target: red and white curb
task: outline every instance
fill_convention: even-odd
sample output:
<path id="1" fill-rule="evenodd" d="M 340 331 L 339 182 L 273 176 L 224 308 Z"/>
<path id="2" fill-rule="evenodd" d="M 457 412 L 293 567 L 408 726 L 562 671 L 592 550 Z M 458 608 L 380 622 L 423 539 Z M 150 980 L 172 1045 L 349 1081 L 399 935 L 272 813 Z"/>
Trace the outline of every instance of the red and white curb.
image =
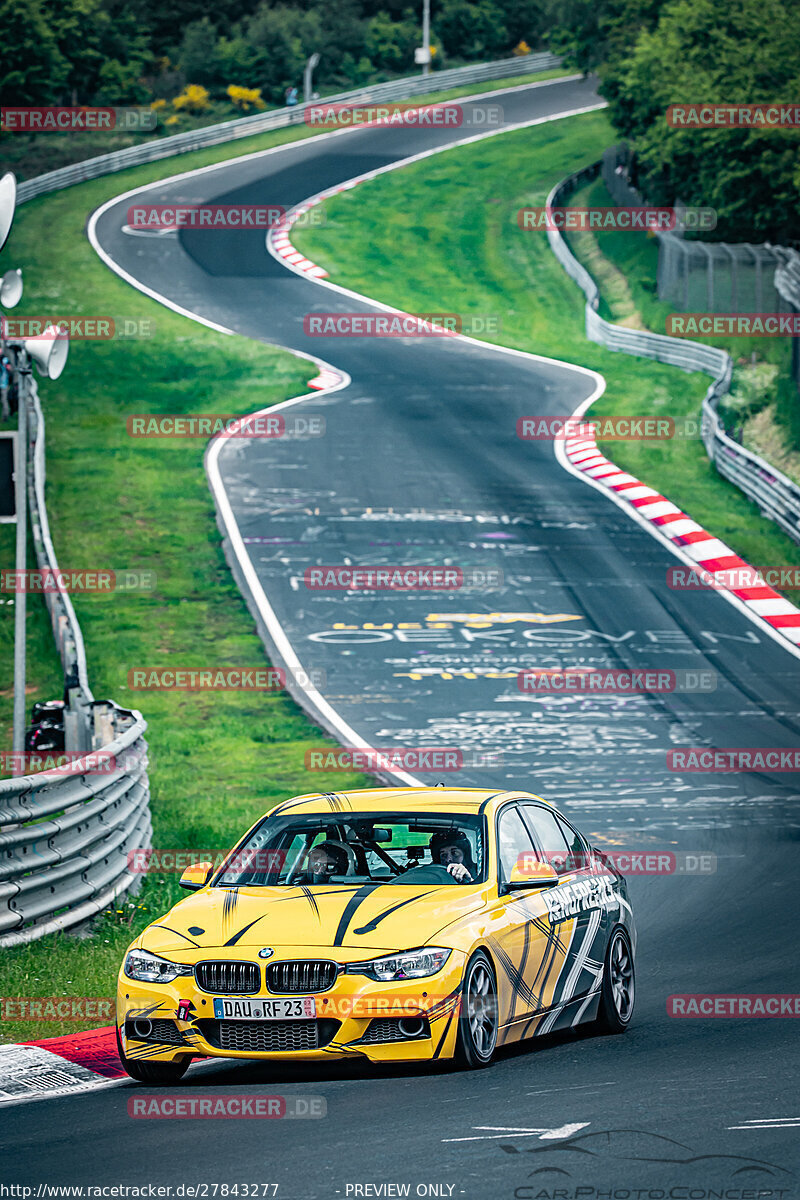
<path id="1" fill-rule="evenodd" d="M 340 384 L 345 381 L 346 377 L 341 373 L 332 368 L 325 367 L 320 370 L 318 375 L 308 381 L 307 386 L 316 390 L 328 390 Z"/>
<path id="2" fill-rule="evenodd" d="M 650 522 L 662 536 L 700 568 L 709 573 L 733 571 L 754 576 L 758 573 L 722 541 L 708 532 L 659 492 L 618 467 L 600 451 L 595 440 L 584 433 L 564 438 L 564 453 L 573 468 L 635 510 L 638 518 Z M 795 645 L 800 645 L 800 610 L 764 582 L 755 586 L 720 588 L 739 600 L 748 612 Z"/>
<path id="3" fill-rule="evenodd" d="M 115 1087 L 130 1081 L 118 1058 L 114 1025 L 67 1036 L 22 1044 L 0 1045 L 0 1106 L 80 1093 L 101 1088 Z"/>
<path id="4" fill-rule="evenodd" d="M 271 230 L 268 235 L 268 246 L 271 251 L 293 269 L 313 278 L 320 279 L 329 277 L 327 271 L 307 258 L 291 243 L 289 232 L 294 224 L 310 210 L 330 198 L 355 186 L 362 179 L 349 181 L 317 194 L 290 211 L 277 230 Z"/>
<path id="5" fill-rule="evenodd" d="M 709 572 L 736 570 L 755 577 L 758 573 L 722 541 L 708 532 L 659 492 L 618 467 L 601 453 L 596 441 L 584 431 L 556 444 L 556 455 L 561 463 L 614 498 L 616 502 L 664 542 L 685 561 Z M 322 283 L 328 277 L 326 271 L 301 254 L 292 246 L 287 232 L 300 216 L 327 199 L 377 177 L 440 151 L 436 149 L 367 172 L 309 198 L 288 214 L 281 230 L 267 235 L 267 248 L 293 270 L 313 277 L 324 287 L 369 303 L 386 311 L 399 311 L 332 282 Z M 747 587 L 715 587 L 718 591 L 757 624 L 764 624 L 773 637 L 797 655 L 800 647 L 800 609 L 765 583 Z M 582 420 L 599 392 L 572 414 L 572 421 Z M 495 346 L 498 351 L 533 358 L 538 356 Z M 324 372 L 308 386 L 322 387 Z M 466 142 L 482 140 L 482 134 Z"/>
<path id="6" fill-rule="evenodd" d="M 321 281 L 328 278 L 328 272 L 305 256 L 291 243 L 289 232 L 299 218 L 321 203 L 361 184 L 454 147 L 450 145 L 430 149 L 366 172 L 309 197 L 288 213 L 277 229 L 268 231 L 267 249 L 293 271 Z M 527 128 L 572 116 L 596 111 L 607 107 L 607 102 L 603 101 L 596 104 L 580 107 L 567 112 L 508 125 L 501 129 L 486 131 L 460 140 L 455 146 L 463 147 L 483 140 L 498 133 Z M 390 312 L 403 311 L 379 304 L 370 298 L 334 284 L 327 284 L 331 289 L 354 297 Z M 550 81 L 506 90 L 513 91 L 544 86 Z M 478 97 L 461 97 L 461 104 Z M 378 123 L 366 122 L 361 128 Z M 565 79 L 578 79 L 575 74 Z"/>
<path id="7" fill-rule="evenodd" d="M 322 268 L 308 259 L 292 245 L 287 230 L 294 222 L 302 211 L 306 211 L 306 205 L 302 209 L 294 210 L 286 220 L 279 231 L 270 233 L 271 244 L 276 255 L 296 269 L 314 278 L 322 278 L 327 276 L 327 272 Z"/>

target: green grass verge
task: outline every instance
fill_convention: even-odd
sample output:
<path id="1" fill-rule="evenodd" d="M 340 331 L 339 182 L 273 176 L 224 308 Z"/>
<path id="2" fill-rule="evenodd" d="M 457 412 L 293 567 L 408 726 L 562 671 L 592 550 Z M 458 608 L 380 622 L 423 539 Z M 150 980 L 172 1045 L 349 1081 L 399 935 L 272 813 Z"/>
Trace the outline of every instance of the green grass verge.
<path id="1" fill-rule="evenodd" d="M 126 434 L 126 415 L 137 412 L 188 413 L 248 412 L 303 392 L 316 368 L 291 354 L 246 339 L 218 334 L 175 314 L 129 287 L 100 263 L 84 234 L 87 217 L 99 204 L 126 189 L 228 157 L 307 135 L 294 129 L 150 165 L 84 184 L 21 206 L 14 225 L 6 262 L 24 265 L 25 295 L 17 313 L 119 314 L 153 321 L 155 336 L 122 342 L 73 342 L 65 372 L 57 382 L 39 382 L 47 430 L 47 500 L 57 557 L 64 567 L 144 568 L 156 573 L 155 591 L 72 597 L 85 638 L 91 683 L 96 696 L 140 708 L 148 720 L 155 847 L 226 849 L 258 815 L 291 793 L 369 785 L 362 775 L 305 771 L 304 749 L 327 741 L 285 694 L 130 692 L 127 671 L 135 666 L 263 666 L 264 650 L 224 559 L 202 463 L 203 440 L 137 441 Z M 2 950 L 3 997 L 110 996 L 123 950 L 134 935 L 181 896 L 175 877 L 148 876 L 138 897 L 104 916 L 89 936 L 51 936 L 30 945 Z M 28 601 L 28 702 L 60 696 L 64 684 L 43 600 L 31 595 Z M 1 596 L 0 749 L 10 749 L 13 693 L 13 602 Z M 16 1041 L 73 1032 L 74 1023 L 1 1020 L 0 1041 Z M 14 563 L 14 527 L 0 525 L 0 563 Z"/>
<path id="2" fill-rule="evenodd" d="M 326 740 L 286 696 L 128 692 L 126 671 L 134 666 L 262 665 L 265 653 L 226 565 L 202 466 L 203 442 L 135 442 L 126 435 L 125 417 L 132 412 L 248 412 L 304 391 L 314 368 L 290 354 L 248 340 L 220 335 L 174 314 L 127 286 L 100 263 L 83 234 L 87 217 L 98 205 L 126 190 L 221 161 L 318 135 L 305 124 L 120 172 L 25 204 L 18 210 L 5 261 L 24 266 L 25 295 L 15 315 L 49 312 L 122 315 L 154 321 L 155 337 L 123 343 L 73 343 L 62 379 L 40 387 L 47 428 L 47 499 L 55 547 L 62 566 L 140 567 L 156 572 L 157 586 L 153 594 L 73 597 L 86 642 L 90 677 L 95 695 L 140 708 L 149 722 L 154 845 L 164 848 L 226 848 L 252 820 L 288 794 L 362 786 L 375 782 L 357 774 L 307 772 L 302 764 L 305 749 Z M 182 895 L 173 876 L 147 876 L 141 893 L 96 921 L 88 936 L 54 936 L 3 952 L 3 997 L 112 996 L 121 955 L 129 941 Z M 28 597 L 28 703 L 59 696 L 64 682 L 43 600 Z M 0 595 L 0 749 L 10 749 L 13 699 L 13 601 Z M 0 1043 L 73 1033 L 75 1023 L 0 1020 Z M 512 86 L 564 72 L 551 72 L 428 96 L 426 102 Z M 0 563 L 14 562 L 14 528 L 0 525 Z"/>
<path id="3" fill-rule="evenodd" d="M 326 269 L 334 281 L 409 311 L 496 314 L 503 326 L 492 342 L 567 360 L 602 372 L 608 388 L 592 410 L 598 416 L 654 414 L 698 421 L 701 401 L 709 382 L 706 376 L 612 352 L 584 338 L 584 297 L 553 256 L 543 232 L 521 232 L 516 213 L 524 205 L 542 205 L 555 181 L 596 160 L 615 136 L 604 113 L 597 112 L 508 133 L 435 156 L 403 169 L 402 188 L 391 171 L 327 201 L 325 225 L 297 230 L 292 236 L 298 248 Z M 752 564 L 800 564 L 800 548 L 770 522 L 739 491 L 715 472 L 698 437 L 659 442 L 610 442 L 602 447 L 612 460 L 661 491 Z M 631 319 L 636 313 L 648 327 L 662 330 L 668 308 L 655 300 L 656 243 L 642 234 L 602 234 L 601 254 L 612 237 L 605 283 L 613 282 L 618 292 L 604 301 L 606 317 Z M 749 349 L 738 340 L 734 352 L 741 355 Z"/>

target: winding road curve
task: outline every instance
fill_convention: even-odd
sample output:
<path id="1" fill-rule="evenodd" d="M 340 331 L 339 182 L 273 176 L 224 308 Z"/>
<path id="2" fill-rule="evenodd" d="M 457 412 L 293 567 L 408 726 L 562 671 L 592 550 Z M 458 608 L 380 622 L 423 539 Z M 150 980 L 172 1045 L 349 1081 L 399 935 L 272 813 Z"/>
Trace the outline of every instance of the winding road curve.
<path id="1" fill-rule="evenodd" d="M 272 1069 L 224 1064 L 195 1065 L 182 1086 L 193 1091 L 251 1089 L 326 1097 L 328 1118 L 313 1122 L 140 1122 L 126 1116 L 127 1087 L 5 1110 L 8 1181 L 91 1182 L 278 1182 L 280 1200 L 357 1195 L 352 1184 L 441 1185 L 444 1196 L 573 1199 L 576 1187 L 661 1188 L 727 1189 L 728 1200 L 747 1200 L 747 1190 L 795 1195 L 800 1174 L 796 1127 L 797 1057 L 787 1020 L 671 1020 L 665 1002 L 670 993 L 790 993 L 798 989 L 796 915 L 797 790 L 792 775 L 676 775 L 666 768 L 669 747 L 692 745 L 793 747 L 799 743 L 800 689 L 796 656 L 716 593 L 670 591 L 665 572 L 678 560 L 606 497 L 562 468 L 550 443 L 517 440 L 516 419 L 532 413 L 568 414 L 603 388 L 600 378 L 580 368 L 461 339 L 317 339 L 302 333 L 305 313 L 376 309 L 290 271 L 267 251 L 262 233 L 135 238 L 123 232 L 130 195 L 94 214 L 91 236 L 105 260 L 134 285 L 198 320 L 322 359 L 343 376 L 342 386 L 285 405 L 285 415 L 324 416 L 327 435 L 302 441 L 226 439 L 208 454 L 209 472 L 238 577 L 273 658 L 324 675 L 324 683 L 295 693 L 319 721 L 352 745 L 457 746 L 474 757 L 457 778 L 478 785 L 520 786 L 553 798 L 583 828 L 612 844 L 716 855 L 716 872 L 630 879 L 640 938 L 637 1017 L 623 1038 L 576 1035 L 505 1054 L 489 1073 Z M 153 185 L 135 194 L 146 202 L 271 202 L 290 207 L 363 173 L 471 136 L 469 128 L 431 131 L 359 129 L 296 143 Z M 310 592 L 302 583 L 307 566 L 344 563 L 443 563 L 503 572 L 496 591 L 464 594 Z M 545 697 L 520 694 L 514 675 L 519 668 L 580 666 L 711 671 L 716 688 L 657 697 Z M 598 104 L 592 81 L 577 78 L 495 94 L 512 126 L 565 115 Z M 507 615 L 482 622 L 468 618 L 474 612 Z M 501 766 L 481 758 L 499 751 Z"/>

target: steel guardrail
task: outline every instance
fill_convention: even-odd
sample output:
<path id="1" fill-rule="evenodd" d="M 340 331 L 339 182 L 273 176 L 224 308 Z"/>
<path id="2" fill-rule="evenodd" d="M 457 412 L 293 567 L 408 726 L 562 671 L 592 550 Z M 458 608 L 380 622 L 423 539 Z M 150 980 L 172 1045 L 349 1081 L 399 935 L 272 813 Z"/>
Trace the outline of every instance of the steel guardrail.
<path id="1" fill-rule="evenodd" d="M 452 87 L 528 74 L 558 67 L 563 62 L 560 56 L 545 52 L 439 71 L 424 76 L 406 77 L 385 83 L 363 87 L 294 106 L 276 109 L 145 142 L 54 170 L 18 184 L 17 204 L 50 192 L 131 167 L 258 134 L 267 131 L 303 124 L 305 108 L 317 105 L 376 102 L 406 99 L 445 90 Z"/>
<path id="2" fill-rule="evenodd" d="M 56 770 L 0 781 L 0 948 L 17 945 L 79 925 L 119 898 L 139 880 L 129 869 L 129 851 L 150 847 L 152 835 L 144 719 L 139 712 L 95 701 L 90 687 L 82 633 L 68 593 L 56 590 L 43 593 L 64 671 L 69 705 L 64 717 L 75 743 L 90 756 L 73 763 L 68 775 Z M 304 122 L 305 104 L 231 121 L 129 147 L 44 174 L 18 184 L 17 203 L 122 169 Z M 546 53 L 453 69 L 338 94 L 318 103 L 379 102 L 438 92 L 452 86 L 532 73 L 561 65 L 560 57 Z M 35 380 L 28 375 L 28 492 L 35 557 L 40 568 L 58 572 L 45 503 L 45 425 Z"/>
<path id="3" fill-rule="evenodd" d="M 95 700 L 89 686 L 82 633 L 68 593 L 45 589 L 44 594 L 65 676 L 68 704 L 64 717 L 69 740 L 83 756 L 62 768 L 0 781 L 0 948 L 30 942 L 46 934 L 74 927 L 101 911 L 140 880 L 128 868 L 128 852 L 149 846 L 152 834 L 147 767 L 146 723 L 140 713 Z M 28 375 L 28 492 L 34 551 L 39 568 L 59 572 L 45 505 L 45 425 L 35 380 Z"/>
<path id="4" fill-rule="evenodd" d="M 140 713 L 108 704 L 95 706 L 99 724 L 110 718 L 116 730 L 113 740 L 81 760 L 71 763 L 70 775 L 53 770 L 0 782 L 0 948 L 27 943 L 48 934 L 74 927 L 103 910 L 140 879 L 129 870 L 128 852 L 151 845 L 152 827 L 150 818 L 146 744 L 143 736 L 146 724 Z"/>
<path id="5" fill-rule="evenodd" d="M 45 502 L 46 467 L 45 452 L 45 426 L 35 378 L 28 376 L 31 403 L 27 406 L 29 451 L 28 461 L 31 465 L 28 477 L 28 490 L 33 546 L 39 568 L 57 572 L 58 566 L 52 542 Z M 44 592 L 44 599 L 50 615 L 57 648 L 61 658 L 67 685 L 78 688 L 82 701 L 89 705 L 95 700 L 89 686 L 83 637 L 68 593 L 50 590 Z"/>
<path id="6" fill-rule="evenodd" d="M 568 274 L 581 288 L 586 298 L 585 315 L 587 338 L 612 350 L 652 359 L 692 371 L 701 371 L 713 377 L 701 407 L 701 436 L 707 453 L 719 473 L 733 483 L 771 519 L 795 541 L 800 542 L 800 486 L 753 452 L 746 449 L 728 436 L 717 412 L 720 397 L 730 390 L 733 361 L 726 351 L 700 343 L 625 327 L 607 321 L 598 314 L 600 296 L 597 285 L 587 270 L 573 255 L 559 230 L 548 228 L 547 235 L 550 247 Z M 599 174 L 603 163 L 598 162 L 561 180 L 551 191 L 546 203 L 548 208 L 562 204 L 570 193 Z M 787 286 L 789 272 L 784 266 Z"/>

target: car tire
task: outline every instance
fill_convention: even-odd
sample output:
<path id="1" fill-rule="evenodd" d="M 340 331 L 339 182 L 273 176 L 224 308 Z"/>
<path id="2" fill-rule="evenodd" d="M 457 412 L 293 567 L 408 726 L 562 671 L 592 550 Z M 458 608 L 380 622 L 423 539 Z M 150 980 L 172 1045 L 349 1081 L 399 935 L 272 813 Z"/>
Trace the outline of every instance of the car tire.
<path id="1" fill-rule="evenodd" d="M 630 1024 L 632 1018 L 635 998 L 635 980 L 634 959 L 628 934 L 621 926 L 617 926 L 613 931 L 607 947 L 604 964 L 600 1003 L 595 1026 L 598 1032 L 616 1034 L 624 1032 Z"/>
<path id="2" fill-rule="evenodd" d="M 465 970 L 460 995 L 460 1008 L 455 1056 L 456 1063 L 464 1069 L 480 1069 L 490 1065 L 496 1052 L 499 1023 L 499 1012 L 495 973 L 490 960 L 484 951 L 478 950 L 470 959 Z"/>
<path id="3" fill-rule="evenodd" d="M 136 1081 L 156 1085 L 167 1085 L 177 1082 L 183 1077 L 191 1062 L 191 1056 L 186 1056 L 172 1061 L 151 1061 L 134 1060 L 127 1057 L 123 1049 L 118 1025 L 116 1031 L 116 1037 L 118 1054 L 122 1067 L 130 1077 Z"/>

